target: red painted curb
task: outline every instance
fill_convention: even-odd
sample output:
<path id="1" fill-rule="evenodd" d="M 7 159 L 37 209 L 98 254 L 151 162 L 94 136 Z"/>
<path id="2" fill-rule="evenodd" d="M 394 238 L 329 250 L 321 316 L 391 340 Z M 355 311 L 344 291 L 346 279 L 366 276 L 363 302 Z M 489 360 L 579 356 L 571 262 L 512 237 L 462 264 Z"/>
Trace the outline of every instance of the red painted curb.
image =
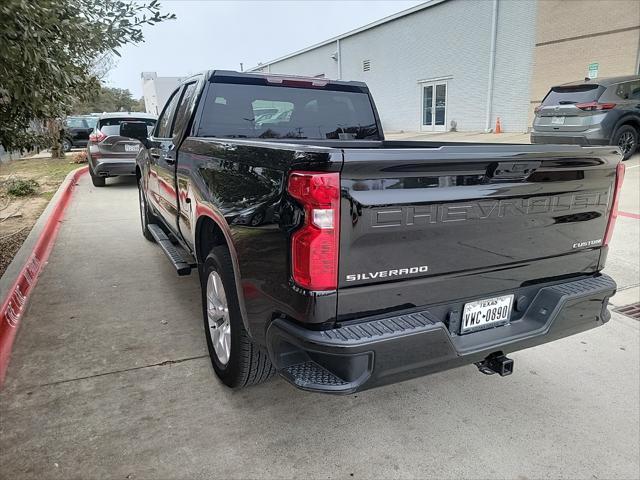
<path id="1" fill-rule="evenodd" d="M 66 209 L 69 203 L 75 186 L 79 178 L 89 170 L 86 165 L 74 171 L 72 175 L 67 178 L 60 188 L 61 194 L 50 212 L 45 224 L 33 249 L 15 282 L 9 290 L 0 310 L 0 387 L 3 384 L 10 357 L 12 347 L 19 324 L 29 299 L 30 294 L 36 284 L 51 251 Z"/>
<path id="2" fill-rule="evenodd" d="M 635 213 L 619 211 L 618 214 L 620 216 L 636 219 L 640 219 L 640 214 L 635 214 Z"/>

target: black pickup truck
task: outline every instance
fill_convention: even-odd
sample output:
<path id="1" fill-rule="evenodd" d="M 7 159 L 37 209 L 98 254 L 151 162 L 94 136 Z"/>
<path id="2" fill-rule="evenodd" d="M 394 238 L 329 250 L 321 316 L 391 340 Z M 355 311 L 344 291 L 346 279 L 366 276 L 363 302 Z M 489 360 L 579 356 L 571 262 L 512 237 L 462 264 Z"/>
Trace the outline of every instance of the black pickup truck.
<path id="1" fill-rule="evenodd" d="M 609 321 L 608 302 L 617 285 L 602 271 L 617 212 L 617 198 L 624 172 L 617 147 L 595 147 L 386 141 L 370 93 L 364 83 L 212 70 L 185 80 L 170 98 L 136 160 L 142 230 L 147 239 L 158 243 L 181 276 L 196 268 L 201 282 L 204 329 L 214 370 L 226 385 L 237 388 L 257 383 L 277 373 L 300 389 L 344 394 L 472 363 L 485 374 L 509 375 L 514 369 L 509 353 L 591 329 Z"/>

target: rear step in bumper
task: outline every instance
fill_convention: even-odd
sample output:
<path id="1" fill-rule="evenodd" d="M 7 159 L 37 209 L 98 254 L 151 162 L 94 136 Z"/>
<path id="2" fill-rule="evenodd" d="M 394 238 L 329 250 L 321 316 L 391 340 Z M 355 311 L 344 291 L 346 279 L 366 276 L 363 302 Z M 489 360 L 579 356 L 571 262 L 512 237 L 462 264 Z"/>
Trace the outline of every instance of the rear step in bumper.
<path id="1" fill-rule="evenodd" d="M 267 330 L 267 345 L 271 359 L 279 373 L 287 380 L 300 389 L 328 393 L 345 394 L 481 361 L 492 355 L 507 353 L 542 344 L 587 330 L 606 323 L 610 317 L 607 307 L 609 297 L 615 294 L 617 284 L 605 274 L 580 280 L 541 288 L 521 318 L 506 325 L 464 335 L 451 335 L 446 325 L 435 319 L 428 309 L 386 318 L 375 317 L 328 330 L 320 331 L 310 330 L 283 319 L 275 319 Z"/>

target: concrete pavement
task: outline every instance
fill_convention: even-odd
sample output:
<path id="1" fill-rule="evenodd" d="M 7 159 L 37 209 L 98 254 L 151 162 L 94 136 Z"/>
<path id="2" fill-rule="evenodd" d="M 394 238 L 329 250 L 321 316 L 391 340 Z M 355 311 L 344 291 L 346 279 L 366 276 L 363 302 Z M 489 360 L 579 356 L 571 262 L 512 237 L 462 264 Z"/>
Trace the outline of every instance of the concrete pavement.
<path id="1" fill-rule="evenodd" d="M 627 216 L 618 216 L 605 271 L 617 281 L 619 288 L 618 294 L 610 300 L 612 304 L 617 307 L 640 301 L 640 219 Z M 625 178 L 619 203 L 619 210 L 626 213 L 640 215 L 640 154 L 636 154 L 625 162 L 626 169 Z"/>
<path id="2" fill-rule="evenodd" d="M 47 266 L 37 286 L 19 332 L 5 387 L 0 394 L 0 470 L 4 478 L 294 478 L 639 478 L 640 322 L 616 313 L 606 326 L 560 341 L 513 354 L 516 372 L 508 378 L 485 377 L 470 366 L 341 398 L 300 392 L 279 379 L 237 393 L 224 388 L 214 375 L 206 354 L 197 277 L 177 277 L 158 247 L 141 238 L 135 183 L 129 180 L 108 180 L 108 188 L 95 189 L 86 176 L 79 186 Z M 606 269 L 631 296 L 639 281 L 638 248 L 640 221 L 620 216 Z M 621 205 L 640 214 L 637 198 L 640 168 L 630 168 Z M 626 163 L 637 167 L 639 154 Z"/>

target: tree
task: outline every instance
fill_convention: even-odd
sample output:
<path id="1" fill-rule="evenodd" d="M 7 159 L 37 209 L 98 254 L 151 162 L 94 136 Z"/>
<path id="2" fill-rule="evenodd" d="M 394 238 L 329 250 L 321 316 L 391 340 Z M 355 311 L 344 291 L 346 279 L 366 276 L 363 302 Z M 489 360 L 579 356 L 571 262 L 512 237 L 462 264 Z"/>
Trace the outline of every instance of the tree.
<path id="1" fill-rule="evenodd" d="M 162 14 L 159 1 L 141 2 L 121 0 L 3 0 L 0 4 L 0 143 L 7 150 L 27 149 L 44 146 L 48 136 L 35 134 L 29 127 L 32 122 L 41 122 L 62 117 L 70 112 L 76 99 L 85 100 L 100 89 L 96 61 L 111 53 L 119 56 L 119 50 L 126 44 L 137 44 L 144 40 L 142 28 L 176 17 L 172 14 Z M 57 129 L 49 127 L 54 136 Z"/>
<path id="2" fill-rule="evenodd" d="M 146 106 L 145 102 L 144 97 L 142 97 L 136 101 L 137 107 L 136 105 L 135 111 L 144 112 L 146 112 Z"/>
<path id="3" fill-rule="evenodd" d="M 111 88 L 102 86 L 101 88 L 93 92 L 87 97 L 75 103 L 70 111 L 75 114 L 86 114 L 98 112 L 135 111 L 145 111 L 144 103 L 140 104 L 140 101 L 133 98 L 131 92 L 127 89 Z"/>

